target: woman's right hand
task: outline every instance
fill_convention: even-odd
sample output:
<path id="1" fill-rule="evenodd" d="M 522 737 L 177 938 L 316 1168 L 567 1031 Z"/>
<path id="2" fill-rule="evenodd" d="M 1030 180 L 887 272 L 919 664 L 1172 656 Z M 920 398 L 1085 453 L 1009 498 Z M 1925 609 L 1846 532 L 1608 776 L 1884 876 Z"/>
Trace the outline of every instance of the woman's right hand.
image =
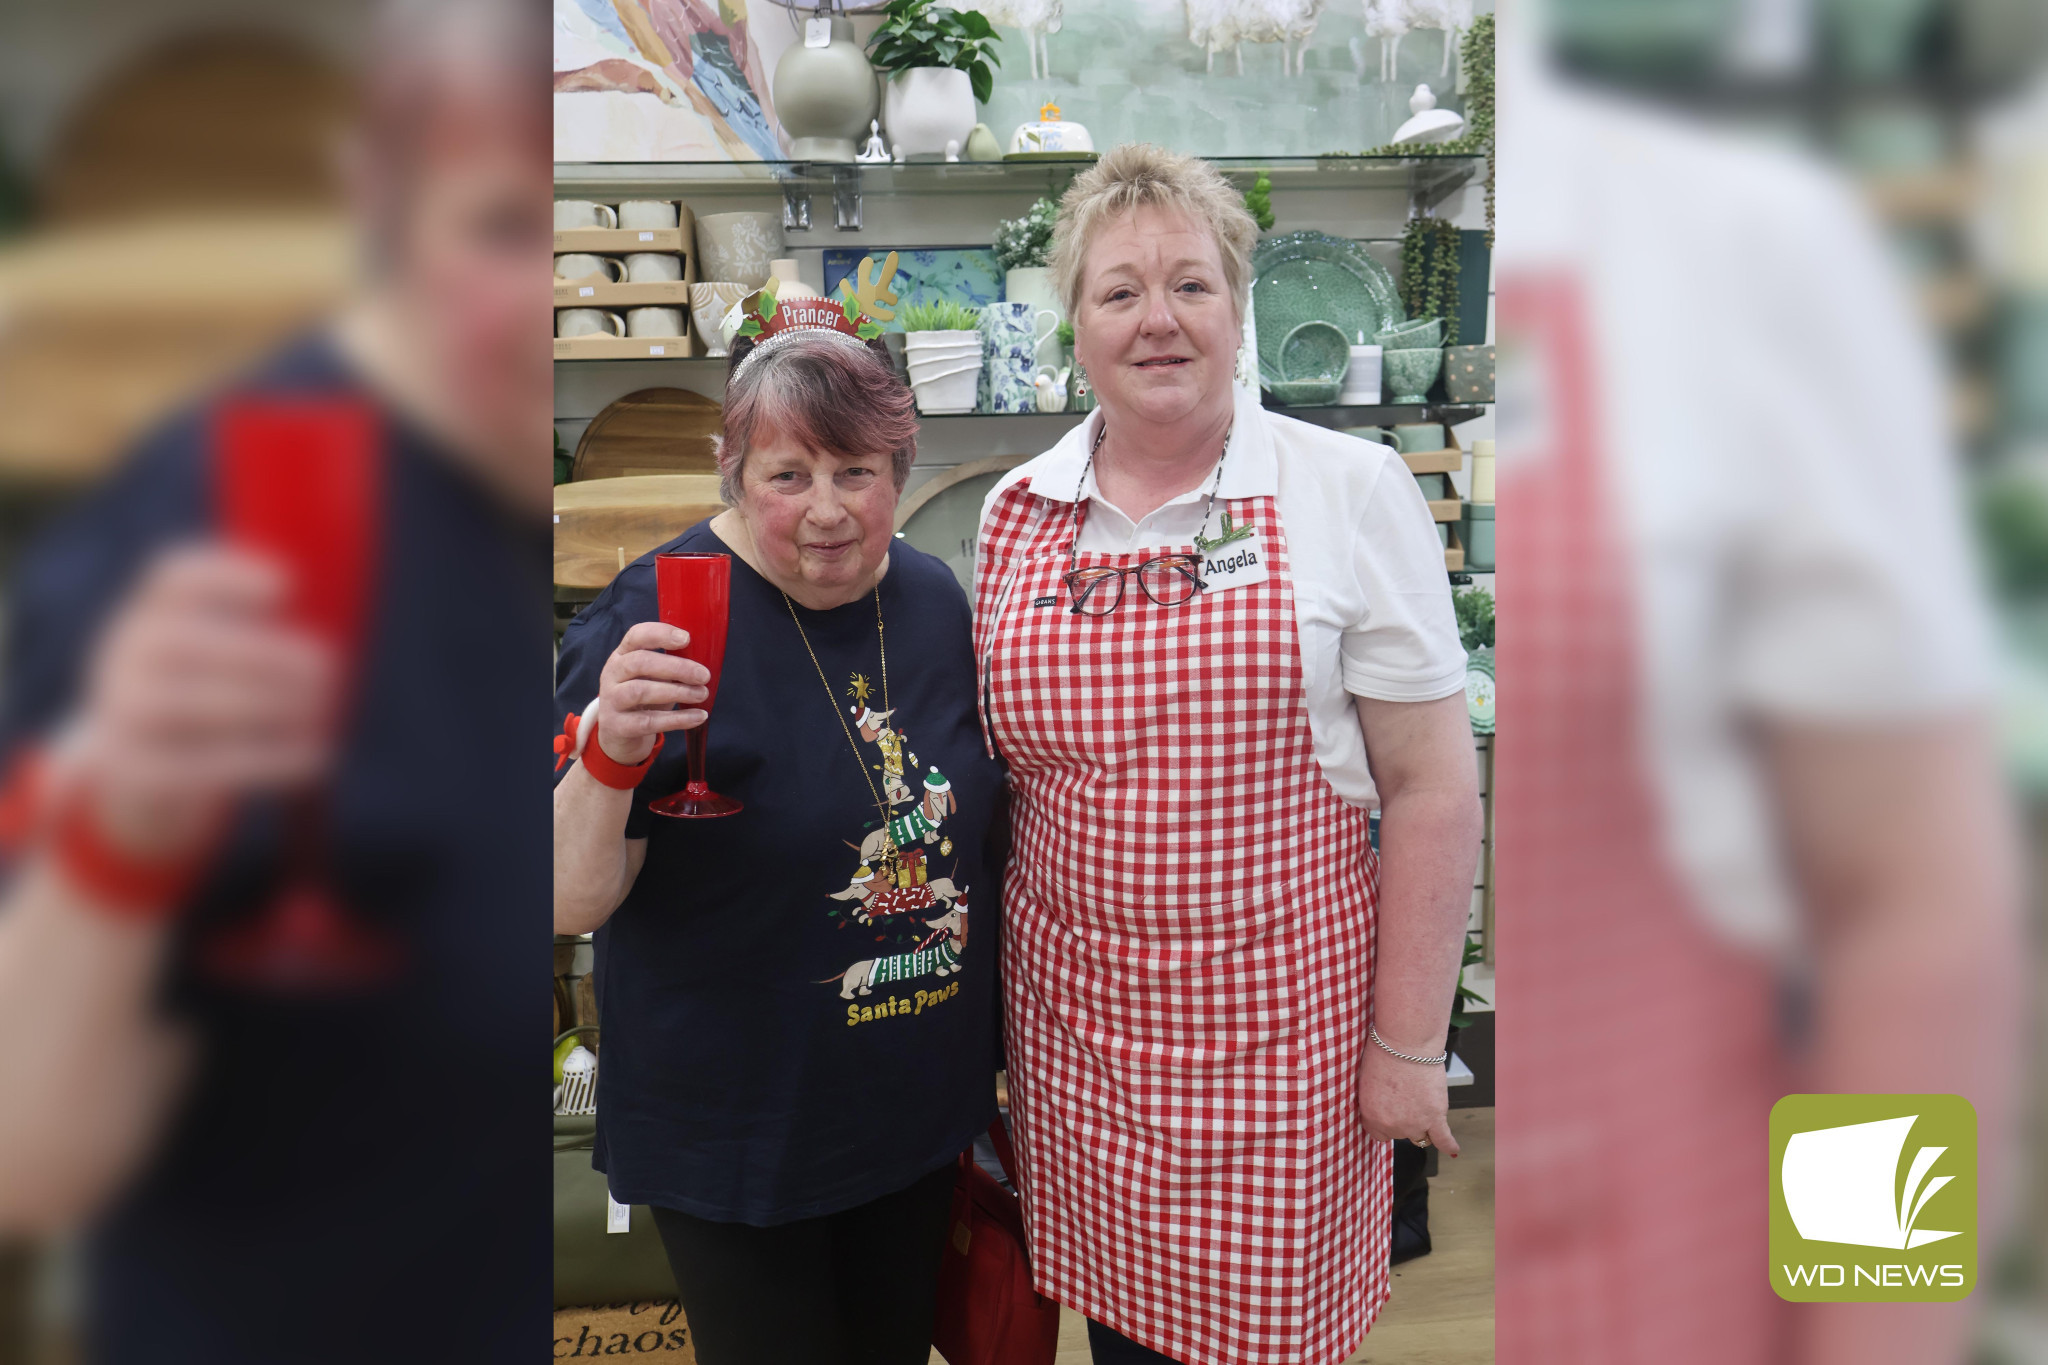
<path id="1" fill-rule="evenodd" d="M 612 760 L 628 767 L 646 760 L 659 733 L 692 729 L 706 722 L 709 713 L 699 708 L 709 697 L 710 671 L 701 663 L 661 651 L 682 649 L 690 640 L 686 630 L 659 622 L 642 622 L 629 629 L 603 667 L 600 678 L 595 740 Z"/>

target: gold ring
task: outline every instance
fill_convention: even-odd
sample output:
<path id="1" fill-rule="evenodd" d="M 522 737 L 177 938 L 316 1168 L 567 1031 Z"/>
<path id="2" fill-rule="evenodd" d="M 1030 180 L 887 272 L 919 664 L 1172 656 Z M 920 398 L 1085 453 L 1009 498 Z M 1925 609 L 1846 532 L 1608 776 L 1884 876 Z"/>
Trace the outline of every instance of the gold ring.
<path id="1" fill-rule="evenodd" d="M 1427 1135 L 1410 1140 L 1419 1148 L 1427 1148 L 1431 1146 L 1431 1140 Z"/>

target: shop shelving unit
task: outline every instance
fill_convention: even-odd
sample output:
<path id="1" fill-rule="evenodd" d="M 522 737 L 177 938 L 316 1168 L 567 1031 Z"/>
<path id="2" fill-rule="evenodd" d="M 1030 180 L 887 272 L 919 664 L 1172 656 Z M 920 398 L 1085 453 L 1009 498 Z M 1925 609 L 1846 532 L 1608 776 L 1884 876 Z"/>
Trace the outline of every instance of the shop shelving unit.
<path id="1" fill-rule="evenodd" d="M 829 248 L 940 248 L 987 244 L 997 219 L 1019 217 L 1039 195 L 1057 195 L 1088 163 L 1076 161 L 978 162 L 842 165 L 784 162 L 559 163 L 554 170 L 557 197 L 614 201 L 635 198 L 675 198 L 698 214 L 741 209 L 781 212 L 787 253 L 800 260 Z M 1247 189 L 1261 172 L 1270 177 L 1278 232 L 1312 227 L 1363 241 L 1382 263 L 1398 273 L 1400 233 L 1411 215 L 1434 214 L 1477 227 L 1486 161 L 1482 156 L 1328 156 L 1211 159 L 1234 182 Z M 666 386 L 717 396 L 722 389 L 726 363 L 691 344 L 688 355 L 556 359 L 556 424 L 564 445 L 573 450 L 583 425 L 607 403 L 637 389 Z M 1034 454 L 1056 442 L 1082 414 L 934 415 L 925 417 L 913 487 L 932 471 L 994 456 Z M 1479 405 L 1388 405 L 1283 409 L 1290 416 L 1332 428 L 1431 421 L 1456 426 L 1488 411 Z"/>

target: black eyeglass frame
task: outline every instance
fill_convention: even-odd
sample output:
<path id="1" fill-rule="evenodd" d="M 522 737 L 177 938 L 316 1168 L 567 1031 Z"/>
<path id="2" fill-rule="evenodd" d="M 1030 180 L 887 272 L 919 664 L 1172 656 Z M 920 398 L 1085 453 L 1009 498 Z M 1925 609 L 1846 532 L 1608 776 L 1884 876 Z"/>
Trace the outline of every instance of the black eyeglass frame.
<path id="1" fill-rule="evenodd" d="M 1071 601 L 1070 613 L 1100 617 L 1112 614 L 1120 608 L 1123 599 L 1125 577 L 1137 574 L 1141 592 L 1156 605 L 1168 608 L 1187 604 L 1207 588 L 1199 572 L 1203 557 L 1199 553 L 1174 552 L 1128 567 L 1101 565 L 1071 569 L 1062 575 L 1061 581 L 1066 588 Z M 1177 569 L 1193 583 L 1194 589 L 1186 598 L 1172 602 L 1163 602 L 1151 591 L 1143 576 L 1146 571 L 1160 566 Z M 1115 599 L 1101 612 L 1083 610 L 1082 602 L 1094 598 L 1110 580 L 1113 575 L 1116 586 Z M 1077 582 L 1085 576 L 1090 580 L 1084 593 Z"/>

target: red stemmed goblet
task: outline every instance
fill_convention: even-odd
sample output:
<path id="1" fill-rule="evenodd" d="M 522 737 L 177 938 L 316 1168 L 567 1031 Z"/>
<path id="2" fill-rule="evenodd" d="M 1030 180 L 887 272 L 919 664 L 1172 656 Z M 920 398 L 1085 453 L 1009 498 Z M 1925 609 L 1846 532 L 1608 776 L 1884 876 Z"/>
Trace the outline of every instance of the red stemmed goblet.
<path id="1" fill-rule="evenodd" d="M 708 713 L 716 700 L 728 630 L 731 562 L 729 555 L 713 553 L 660 554 L 656 558 L 658 613 L 661 621 L 688 631 L 689 640 L 680 655 L 703 664 L 709 671 L 708 694 L 701 708 Z M 681 818 L 708 818 L 732 815 L 744 808 L 740 802 L 711 790 L 705 776 L 707 723 L 685 732 L 688 749 L 688 778 L 684 789 L 650 803 L 649 810 L 656 814 Z"/>
<path id="2" fill-rule="evenodd" d="M 286 617 L 326 642 L 338 655 L 344 680 L 329 725 L 339 730 L 351 709 L 380 555 L 384 434 L 379 416 L 366 404 L 348 397 L 283 396 L 242 400 L 225 406 L 216 422 L 216 493 L 221 535 L 233 545 L 270 557 L 290 576 Z M 312 788 L 287 794 L 284 882 L 273 902 L 253 920 L 229 928 L 201 948 L 203 964 L 217 977 L 257 989 L 289 992 L 360 989 L 388 979 L 402 964 L 403 952 L 387 930 L 367 924 L 345 908 L 336 891 L 326 792 Z"/>

